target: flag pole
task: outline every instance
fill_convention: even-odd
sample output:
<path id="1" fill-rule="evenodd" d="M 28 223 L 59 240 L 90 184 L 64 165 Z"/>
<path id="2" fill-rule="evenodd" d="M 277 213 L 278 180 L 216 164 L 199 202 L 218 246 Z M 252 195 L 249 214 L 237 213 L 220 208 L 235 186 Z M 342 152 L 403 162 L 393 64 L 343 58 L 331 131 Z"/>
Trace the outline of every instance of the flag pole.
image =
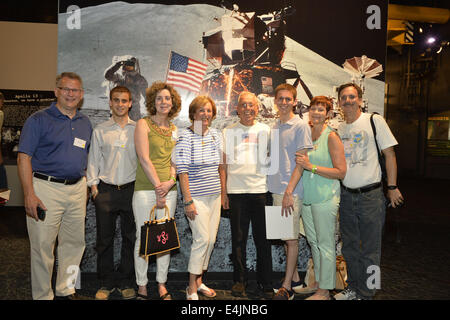
<path id="1" fill-rule="evenodd" d="M 166 79 L 165 81 L 167 82 L 169 70 L 170 69 L 170 65 L 172 56 L 172 51 L 170 51 L 168 62 L 168 64 L 166 70 Z"/>

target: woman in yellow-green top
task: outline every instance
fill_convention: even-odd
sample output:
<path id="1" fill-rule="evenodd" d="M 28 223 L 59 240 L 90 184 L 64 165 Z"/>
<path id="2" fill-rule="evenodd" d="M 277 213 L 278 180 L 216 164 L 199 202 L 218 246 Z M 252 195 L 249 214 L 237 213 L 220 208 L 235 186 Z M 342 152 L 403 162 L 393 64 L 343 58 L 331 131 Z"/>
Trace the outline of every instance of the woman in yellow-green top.
<path id="1" fill-rule="evenodd" d="M 141 226 L 149 219 L 149 213 L 155 205 L 162 210 L 156 210 L 156 219 L 162 219 L 165 213 L 166 204 L 169 209 L 170 216 L 174 217 L 177 199 L 176 176 L 176 170 L 171 161 L 172 150 L 175 146 L 177 135 L 177 128 L 170 122 L 179 112 L 181 108 L 181 98 L 173 87 L 163 82 L 155 82 L 146 92 L 146 105 L 149 116 L 139 120 L 136 125 L 135 134 L 135 142 L 136 152 L 139 160 L 137 167 L 135 189 L 133 199 L 133 208 L 136 225 L 136 239 L 134 256 L 136 279 L 138 287 L 138 299 L 148 300 L 147 286 L 148 280 L 147 276 L 148 266 L 148 260 L 139 255 Z M 161 300 L 171 300 L 171 296 L 166 287 L 166 283 L 170 260 L 170 252 L 156 255 L 156 279 Z"/>
<path id="2" fill-rule="evenodd" d="M 302 181 L 304 190 L 304 195 L 302 209 L 302 217 L 307 239 L 310 245 L 314 264 L 315 282 L 308 285 L 316 289 L 316 293 L 307 299 L 313 300 L 330 300 L 329 291 L 335 288 L 336 266 L 335 243 L 335 229 L 337 213 L 340 201 L 340 186 L 339 179 L 344 179 L 346 172 L 346 164 L 343 145 L 338 135 L 325 122 L 332 112 L 332 100 L 324 96 L 318 96 L 311 99 L 309 115 L 312 139 L 314 145 L 313 150 L 309 151 L 307 155 L 297 155 L 297 162 L 303 169 Z"/>

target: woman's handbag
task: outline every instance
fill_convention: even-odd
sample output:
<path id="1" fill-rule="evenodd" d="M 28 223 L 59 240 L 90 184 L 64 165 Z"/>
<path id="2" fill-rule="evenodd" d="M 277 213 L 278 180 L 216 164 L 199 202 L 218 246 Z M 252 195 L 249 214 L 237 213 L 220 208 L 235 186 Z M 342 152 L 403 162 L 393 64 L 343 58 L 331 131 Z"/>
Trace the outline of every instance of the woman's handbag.
<path id="1" fill-rule="evenodd" d="M 344 290 L 347 286 L 347 268 L 346 263 L 343 256 L 339 255 L 340 256 L 336 256 L 336 276 L 335 289 L 338 290 Z M 305 283 L 306 283 L 308 287 L 315 281 L 314 264 L 312 259 L 309 259 L 308 263 L 308 267 L 305 278 Z"/>
<path id="2" fill-rule="evenodd" d="M 170 251 L 180 247 L 179 237 L 175 221 L 175 218 L 170 218 L 168 206 L 165 206 L 165 215 L 162 219 L 156 220 L 155 216 L 156 206 L 154 206 L 150 212 L 150 220 L 145 222 L 141 228 L 140 255 L 145 257 Z"/>
<path id="3" fill-rule="evenodd" d="M 341 255 L 340 255 L 336 257 L 336 280 L 335 289 L 340 290 L 344 290 L 347 286 L 347 281 L 346 283 L 347 277 L 347 266 L 343 256 Z"/>

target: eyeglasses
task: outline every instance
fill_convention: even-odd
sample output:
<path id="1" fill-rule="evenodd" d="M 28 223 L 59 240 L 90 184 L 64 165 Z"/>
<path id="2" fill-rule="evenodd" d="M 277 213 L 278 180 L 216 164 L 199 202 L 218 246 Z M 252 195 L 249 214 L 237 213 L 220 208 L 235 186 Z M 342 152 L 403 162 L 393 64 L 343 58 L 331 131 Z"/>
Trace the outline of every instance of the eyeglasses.
<path id="1" fill-rule="evenodd" d="M 252 103 L 240 103 L 239 106 L 244 107 L 252 107 L 255 105 Z"/>
<path id="2" fill-rule="evenodd" d="M 82 89 L 76 89 L 64 87 L 56 87 L 59 89 L 65 94 L 69 94 L 71 92 L 75 94 L 79 94 L 84 90 Z"/>
<path id="3" fill-rule="evenodd" d="M 347 97 L 349 100 L 353 100 L 357 98 L 357 96 L 353 95 L 341 95 L 343 96 L 339 97 L 339 100 L 343 101 L 347 100 Z"/>

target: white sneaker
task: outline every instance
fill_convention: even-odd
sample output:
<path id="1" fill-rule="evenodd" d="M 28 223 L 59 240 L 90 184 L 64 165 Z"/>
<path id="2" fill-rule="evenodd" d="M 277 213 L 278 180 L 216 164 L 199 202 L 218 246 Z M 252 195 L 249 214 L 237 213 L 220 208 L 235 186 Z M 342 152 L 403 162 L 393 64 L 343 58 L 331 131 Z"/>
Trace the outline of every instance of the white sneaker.
<path id="1" fill-rule="evenodd" d="M 335 300 L 358 300 L 358 297 L 356 292 L 349 288 L 347 288 L 342 291 L 334 296 Z"/>

